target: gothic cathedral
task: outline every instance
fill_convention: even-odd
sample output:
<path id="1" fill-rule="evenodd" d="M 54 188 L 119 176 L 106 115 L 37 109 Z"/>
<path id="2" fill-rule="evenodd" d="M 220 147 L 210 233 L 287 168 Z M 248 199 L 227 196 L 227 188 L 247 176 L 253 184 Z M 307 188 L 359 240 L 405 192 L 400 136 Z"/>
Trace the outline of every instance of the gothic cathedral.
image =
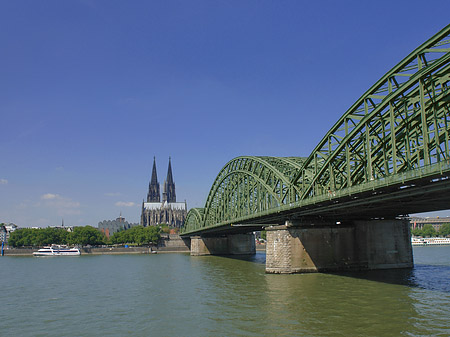
<path id="1" fill-rule="evenodd" d="M 162 203 L 161 201 L 160 186 L 157 178 L 156 161 L 154 157 L 154 159 L 151 179 L 149 186 L 147 197 L 147 202 L 142 202 L 141 225 L 146 226 L 154 226 L 162 224 L 167 224 L 172 227 L 180 228 L 184 223 L 187 213 L 187 206 L 186 202 L 176 202 L 175 184 L 173 180 L 171 164 L 171 159 L 169 158 L 167 177 L 164 183 L 164 189 L 162 195 Z"/>

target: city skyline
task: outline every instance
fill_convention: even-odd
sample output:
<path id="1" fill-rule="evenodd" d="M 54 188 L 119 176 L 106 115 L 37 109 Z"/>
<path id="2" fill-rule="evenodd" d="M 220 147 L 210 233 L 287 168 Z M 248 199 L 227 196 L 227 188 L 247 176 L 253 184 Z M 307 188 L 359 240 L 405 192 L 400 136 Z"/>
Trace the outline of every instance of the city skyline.
<path id="1" fill-rule="evenodd" d="M 120 211 L 129 222 L 139 222 L 142 201 L 146 196 L 155 156 L 158 172 L 165 173 L 170 156 L 179 201 L 186 200 L 189 208 L 203 206 L 215 177 L 227 162 L 240 155 L 285 156 L 308 156 L 327 131 L 368 88 L 414 49 L 448 24 L 449 3 L 445 1 L 432 2 L 439 10 L 425 17 L 420 1 L 379 2 L 375 3 L 318 1 L 313 3 L 290 1 L 283 2 L 193 1 L 118 2 L 81 0 L 62 2 L 13 1 L 0 3 L 0 30 L 2 57 L 0 65 L 0 114 L 3 124 L 0 140 L 0 221 L 16 223 L 20 226 L 59 225 L 63 217 L 66 225 L 96 225 L 99 221 L 116 218 Z M 434 214 L 450 215 L 449 211 Z"/>

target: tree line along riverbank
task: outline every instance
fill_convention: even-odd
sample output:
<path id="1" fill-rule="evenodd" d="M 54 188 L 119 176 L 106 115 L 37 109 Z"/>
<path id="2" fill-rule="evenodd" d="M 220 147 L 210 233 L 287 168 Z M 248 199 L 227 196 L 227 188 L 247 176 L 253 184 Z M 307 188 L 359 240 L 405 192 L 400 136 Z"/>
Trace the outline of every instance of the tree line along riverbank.
<path id="1" fill-rule="evenodd" d="M 88 226 L 73 227 L 73 231 L 68 231 L 61 228 L 51 228 L 51 227 L 39 229 L 31 228 L 20 228 L 11 233 L 8 241 L 8 245 L 13 248 L 26 247 L 39 247 L 53 244 L 64 245 L 96 246 L 120 244 L 130 244 L 139 246 L 157 244 L 161 237 L 162 228 L 154 226 L 147 227 L 137 226 L 130 229 L 121 231 L 116 233 L 109 238 L 103 233 L 96 228 Z"/>
<path id="2" fill-rule="evenodd" d="M 48 246 L 54 244 L 59 245 L 78 246 L 82 254 L 143 254 L 155 252 L 186 252 L 190 249 L 178 234 L 167 234 L 169 228 L 153 226 L 149 227 L 137 226 L 130 229 L 121 231 L 108 238 L 96 228 L 89 226 L 74 227 L 72 233 L 62 228 L 46 228 L 42 229 L 22 228 L 12 232 L 8 241 L 8 245 L 2 254 L 11 256 L 32 255 L 33 252 L 44 246 Z"/>

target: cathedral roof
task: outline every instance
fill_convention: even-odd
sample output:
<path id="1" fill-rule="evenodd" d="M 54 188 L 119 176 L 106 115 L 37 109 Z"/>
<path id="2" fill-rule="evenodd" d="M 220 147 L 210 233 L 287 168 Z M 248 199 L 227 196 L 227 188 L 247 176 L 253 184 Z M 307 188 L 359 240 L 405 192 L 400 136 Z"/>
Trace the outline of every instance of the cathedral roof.
<path id="1" fill-rule="evenodd" d="M 156 210 L 164 208 L 170 208 L 174 210 L 186 210 L 186 203 L 184 202 L 176 202 L 172 203 L 164 202 L 148 202 L 144 203 L 144 209 L 149 210 Z"/>

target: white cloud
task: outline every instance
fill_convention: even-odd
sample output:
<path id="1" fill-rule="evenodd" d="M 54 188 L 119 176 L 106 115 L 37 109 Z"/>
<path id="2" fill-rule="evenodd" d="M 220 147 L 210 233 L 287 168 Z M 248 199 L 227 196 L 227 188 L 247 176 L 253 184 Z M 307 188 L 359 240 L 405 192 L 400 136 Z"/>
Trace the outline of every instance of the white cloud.
<path id="1" fill-rule="evenodd" d="M 103 195 L 113 197 L 117 196 L 119 196 L 122 194 L 118 192 L 113 192 L 111 193 L 106 193 Z"/>
<path id="2" fill-rule="evenodd" d="M 120 202 L 116 202 L 115 205 L 118 206 L 123 207 L 121 206 L 126 207 L 131 207 L 137 205 L 133 202 L 128 202 L 118 201 Z"/>
<path id="3" fill-rule="evenodd" d="M 4 185 L 8 184 L 8 180 L 6 179 L 0 179 L 0 185 Z"/>
<path id="4" fill-rule="evenodd" d="M 42 207 L 42 206 L 54 209 L 58 215 L 62 216 L 67 215 L 74 215 L 82 214 L 78 208 L 80 207 L 80 203 L 69 198 L 63 197 L 58 194 L 46 193 L 39 198 L 44 201 L 42 203 L 38 203 L 34 206 L 38 207 Z"/>
<path id="5" fill-rule="evenodd" d="M 48 200 L 58 199 L 62 198 L 57 194 L 54 194 L 48 193 L 41 196 L 42 201 L 43 200 Z"/>

